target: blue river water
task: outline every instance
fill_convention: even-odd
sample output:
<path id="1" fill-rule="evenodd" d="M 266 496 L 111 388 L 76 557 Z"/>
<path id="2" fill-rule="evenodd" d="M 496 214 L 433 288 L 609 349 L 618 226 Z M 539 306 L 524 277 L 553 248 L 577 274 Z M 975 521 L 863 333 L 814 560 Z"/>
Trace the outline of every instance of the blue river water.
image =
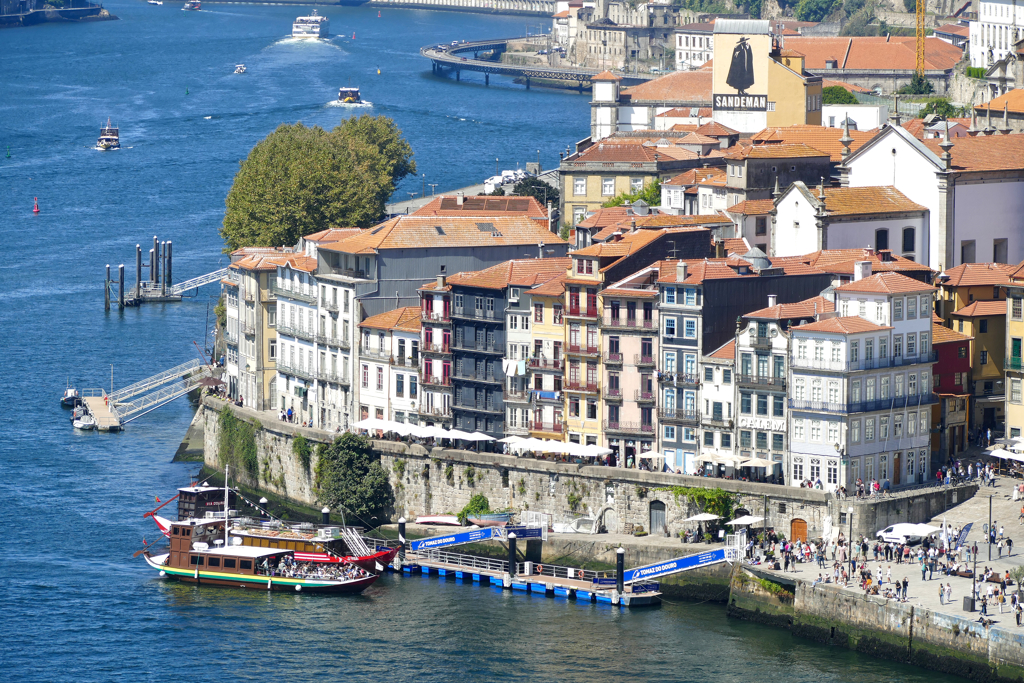
<path id="1" fill-rule="evenodd" d="M 174 242 L 176 281 L 199 275 L 227 263 L 217 232 L 236 165 L 256 142 L 284 121 L 333 126 L 354 110 L 330 105 L 340 85 L 359 85 L 373 112 L 394 117 L 414 148 L 421 178 L 406 180 L 395 199 L 435 182 L 439 191 L 479 182 L 494 171 L 537 159 L 553 167 L 559 150 L 588 134 L 589 106 L 586 95 L 524 88 L 506 79 L 469 75 L 461 83 L 433 76 L 417 49 L 432 42 L 515 35 L 538 30 L 540 20 L 450 13 L 322 7 L 336 36 L 326 43 L 287 40 L 291 20 L 305 7 L 214 4 L 197 13 L 180 12 L 180 2 L 151 7 L 140 0 L 119 0 L 105 4 L 121 21 L 76 25 L 46 25 L 0 32 L 0 350 L 4 369 L 0 387 L 0 588 L 0 670 L 11 680 L 348 680 L 715 681 L 948 681 L 952 679 L 800 641 L 783 632 L 727 620 L 720 605 L 667 604 L 653 610 L 619 611 L 424 579 L 387 576 L 358 598 L 251 593 L 162 582 L 131 553 L 157 534 L 142 514 L 187 481 L 198 465 L 170 462 L 192 415 L 184 399 L 143 417 L 121 434 L 74 433 L 57 401 L 68 379 L 79 387 L 122 386 L 194 357 L 206 341 L 216 293 L 211 289 L 183 302 L 105 313 L 101 302 L 104 265 L 126 263 L 131 283 L 135 243 L 147 250 L 154 234 Z M 102 154 L 92 148 L 107 116 L 120 126 L 123 149 Z M 233 75 L 235 63 L 246 63 L 247 74 Z"/>

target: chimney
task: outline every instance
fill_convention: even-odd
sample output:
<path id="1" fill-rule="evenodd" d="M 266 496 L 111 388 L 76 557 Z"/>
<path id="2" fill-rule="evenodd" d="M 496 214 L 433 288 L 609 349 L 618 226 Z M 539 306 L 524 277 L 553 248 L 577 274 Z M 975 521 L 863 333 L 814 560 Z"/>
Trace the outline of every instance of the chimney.
<path id="1" fill-rule="evenodd" d="M 544 246 L 544 242 L 540 242 L 537 244 L 538 248 L 538 259 L 543 259 L 544 257 L 543 250 Z"/>
<path id="2" fill-rule="evenodd" d="M 676 264 L 676 282 L 679 283 L 683 282 L 687 277 L 687 264 L 683 261 L 678 261 Z"/>
<path id="3" fill-rule="evenodd" d="M 443 274 L 438 274 L 436 280 L 438 289 L 443 289 L 446 285 L 446 276 Z"/>
<path id="4" fill-rule="evenodd" d="M 630 232 L 633 233 L 637 231 L 637 229 L 636 222 L 635 217 L 631 219 L 631 227 Z"/>
<path id="5" fill-rule="evenodd" d="M 768 294 L 768 306 L 769 308 L 773 307 L 777 305 L 777 294 Z"/>
<path id="6" fill-rule="evenodd" d="M 556 234 L 558 233 L 558 225 L 557 220 L 554 216 L 552 206 L 552 202 L 548 201 L 546 205 L 548 220 L 549 231 Z"/>
<path id="7" fill-rule="evenodd" d="M 464 202 L 464 193 L 460 191 L 456 193 L 456 197 L 457 203 L 458 206 L 462 206 Z"/>
<path id="8" fill-rule="evenodd" d="M 858 281 L 870 276 L 872 273 L 872 261 L 857 261 L 854 265 L 854 281 Z"/>
<path id="9" fill-rule="evenodd" d="M 622 235 L 621 231 L 617 231 L 612 234 L 611 239 L 612 242 L 616 242 L 621 241 L 622 237 Z"/>

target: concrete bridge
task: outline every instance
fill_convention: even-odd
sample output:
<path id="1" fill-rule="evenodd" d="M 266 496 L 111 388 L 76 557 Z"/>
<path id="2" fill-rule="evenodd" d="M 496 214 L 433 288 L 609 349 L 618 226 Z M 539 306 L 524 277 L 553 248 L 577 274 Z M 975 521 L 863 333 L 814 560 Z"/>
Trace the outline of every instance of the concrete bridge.
<path id="1" fill-rule="evenodd" d="M 495 39 L 460 43 L 456 45 L 432 45 L 421 48 L 421 55 L 431 60 L 433 73 L 442 73 L 446 70 L 453 71 L 456 76 L 456 80 L 460 80 L 462 71 L 477 71 L 485 74 L 485 83 L 489 84 L 489 74 L 495 74 L 525 79 L 526 87 L 529 88 L 531 79 L 546 79 L 575 82 L 580 90 L 596 75 L 603 70 L 537 65 L 530 66 L 507 64 L 500 61 L 500 55 L 507 50 L 508 43 L 532 40 L 529 36 L 525 38 Z M 656 76 L 635 74 L 621 74 L 623 86 L 636 85 L 650 80 Z M 491 53 L 493 59 L 479 59 L 480 53 Z"/>
<path id="2" fill-rule="evenodd" d="M 556 12 L 554 0 L 370 0 L 369 6 L 441 10 L 446 11 L 456 11 L 509 14 L 550 17 Z"/>

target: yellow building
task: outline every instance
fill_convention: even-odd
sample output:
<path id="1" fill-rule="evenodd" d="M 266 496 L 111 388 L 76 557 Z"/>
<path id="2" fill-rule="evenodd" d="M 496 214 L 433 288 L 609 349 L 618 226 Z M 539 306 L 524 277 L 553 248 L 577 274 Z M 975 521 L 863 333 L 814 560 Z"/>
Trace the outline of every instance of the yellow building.
<path id="1" fill-rule="evenodd" d="M 973 337 L 971 344 L 971 381 L 968 390 L 971 399 L 970 414 L 972 429 L 990 429 L 994 432 L 1002 430 L 1006 397 L 1005 393 L 1003 368 L 1005 360 L 1007 307 L 1005 301 L 990 300 L 974 302 L 952 313 L 953 329 L 960 333 Z"/>
<path id="2" fill-rule="evenodd" d="M 566 431 L 563 387 L 565 364 L 565 282 L 568 277 L 567 273 L 532 288 L 528 291 L 532 312 L 531 339 L 530 353 L 526 363 L 528 388 L 523 394 L 505 396 L 508 410 L 518 409 L 519 416 L 514 425 L 511 417 L 506 420 L 506 430 L 513 434 L 564 440 Z"/>
<path id="3" fill-rule="evenodd" d="M 965 263 L 943 272 L 937 282 L 939 290 L 936 312 L 947 327 L 952 327 L 952 313 L 978 301 L 990 301 L 1001 300 L 1006 297 L 1005 287 L 1011 284 L 1010 277 L 1018 267 L 1001 263 Z"/>
<path id="4" fill-rule="evenodd" d="M 1021 348 L 1024 343 L 1024 262 L 1009 275 L 1010 283 L 1006 288 L 1005 328 L 1006 332 L 1005 344 L 1006 354 L 1004 361 L 1006 399 L 1005 408 L 1005 432 L 1008 437 L 1018 437 L 1024 435 L 1024 400 L 1022 400 L 1022 381 L 1024 381 L 1024 355 Z"/>

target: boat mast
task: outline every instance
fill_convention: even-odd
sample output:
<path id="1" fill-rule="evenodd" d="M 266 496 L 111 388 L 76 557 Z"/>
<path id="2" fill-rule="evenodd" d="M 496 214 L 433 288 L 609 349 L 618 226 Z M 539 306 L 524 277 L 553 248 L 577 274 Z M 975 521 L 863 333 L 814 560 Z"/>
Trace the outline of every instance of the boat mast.
<path id="1" fill-rule="evenodd" d="M 224 487 L 225 491 L 224 502 L 225 536 L 224 540 L 226 549 L 230 546 L 229 533 L 229 522 L 228 518 L 229 508 L 229 498 L 228 475 L 228 465 L 225 465 L 225 478 Z"/>

